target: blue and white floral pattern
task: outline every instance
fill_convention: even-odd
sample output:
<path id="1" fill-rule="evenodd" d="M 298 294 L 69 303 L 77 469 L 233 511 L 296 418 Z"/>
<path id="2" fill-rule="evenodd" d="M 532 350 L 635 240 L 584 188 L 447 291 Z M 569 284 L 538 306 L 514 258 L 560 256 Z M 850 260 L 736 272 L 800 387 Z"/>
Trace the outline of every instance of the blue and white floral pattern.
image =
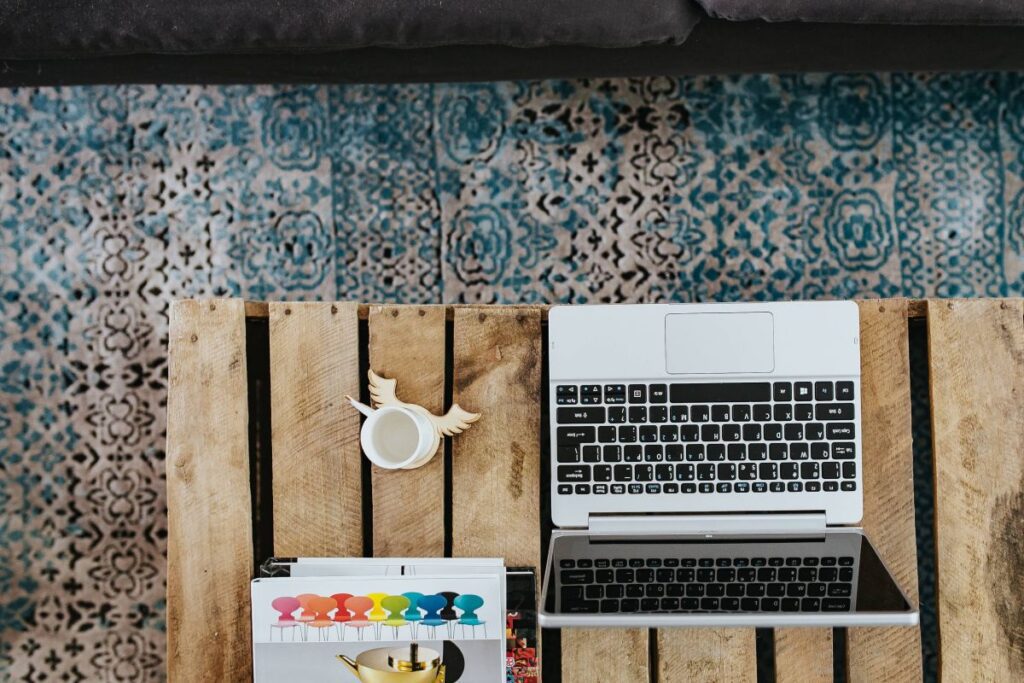
<path id="1" fill-rule="evenodd" d="M 270 299 L 358 299 L 366 301 L 584 302 L 1022 294 L 1024 285 L 1024 74 L 831 74 L 522 82 L 472 85 L 117 87 L 11 90 L 0 93 L 0 679 L 162 680 L 166 519 L 163 481 L 167 305 L 175 297 L 233 295 Z"/>

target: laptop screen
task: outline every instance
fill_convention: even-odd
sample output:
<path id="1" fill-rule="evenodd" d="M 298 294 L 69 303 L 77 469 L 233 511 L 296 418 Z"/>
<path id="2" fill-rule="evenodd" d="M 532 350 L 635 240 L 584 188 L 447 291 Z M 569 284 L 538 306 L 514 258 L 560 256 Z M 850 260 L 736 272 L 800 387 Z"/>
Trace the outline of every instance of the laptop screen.
<path id="1" fill-rule="evenodd" d="M 576 534 L 555 537 L 552 543 L 545 611 L 554 615 L 606 615 L 737 614 L 863 614 L 905 612 L 912 609 L 865 537 L 859 533 L 825 532 L 816 535 L 748 536 L 623 537 Z"/>

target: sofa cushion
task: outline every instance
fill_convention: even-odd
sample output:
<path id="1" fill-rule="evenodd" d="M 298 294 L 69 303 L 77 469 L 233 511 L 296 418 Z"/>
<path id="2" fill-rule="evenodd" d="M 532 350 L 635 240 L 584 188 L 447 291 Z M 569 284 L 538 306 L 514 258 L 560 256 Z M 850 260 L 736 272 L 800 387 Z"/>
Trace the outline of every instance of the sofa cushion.
<path id="1" fill-rule="evenodd" d="M 438 45 L 483 44 L 522 47 L 569 45 L 616 47 L 682 42 L 703 13 L 689 0 L 489 0 L 225 0 L 51 0 L 47 2 L 27 0 L 0 0 L 0 58 L 14 59 L 144 53 L 232 53 L 254 51 L 316 51 L 366 47 L 424 47 Z"/>
<path id="2" fill-rule="evenodd" d="M 1013 25 L 1024 24 L 1024 3 L 1019 0 L 698 0 L 710 16 L 733 20 L 763 20 L 775 22 L 792 21 L 850 23 L 903 24 Z"/>

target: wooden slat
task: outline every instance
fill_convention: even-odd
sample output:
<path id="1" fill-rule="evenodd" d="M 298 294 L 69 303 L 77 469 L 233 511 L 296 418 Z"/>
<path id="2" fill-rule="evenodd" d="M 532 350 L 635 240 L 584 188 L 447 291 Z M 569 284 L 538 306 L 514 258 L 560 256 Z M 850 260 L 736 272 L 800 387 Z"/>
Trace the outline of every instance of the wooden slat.
<path id="1" fill-rule="evenodd" d="M 382 376 L 397 380 L 397 394 L 400 400 L 421 405 L 436 414 L 444 413 L 445 344 L 445 306 L 402 306 L 371 306 L 369 313 L 369 366 Z M 373 553 L 381 557 L 443 556 L 445 535 L 443 498 L 444 492 L 444 454 L 443 447 L 428 464 L 413 470 L 385 470 L 372 465 Z"/>
<path id="2" fill-rule="evenodd" d="M 344 394 L 359 396 L 358 306 L 353 303 L 270 303 L 269 308 L 271 376 L 274 548 L 278 556 L 362 556 L 361 454 L 359 444 L 359 414 L 344 400 Z"/>
<path id="3" fill-rule="evenodd" d="M 244 303 L 240 300 L 174 302 L 171 308 L 169 339 L 169 382 L 167 432 L 168 557 L 167 597 L 168 675 L 171 682 L 248 680 L 252 677 L 249 584 L 253 569 L 246 366 Z"/>
<path id="4" fill-rule="evenodd" d="M 831 628 L 781 628 L 775 630 L 774 639 L 776 683 L 830 683 L 833 679 L 833 633 Z"/>
<path id="5" fill-rule="evenodd" d="M 757 680 L 755 631 L 751 628 L 701 629 L 658 629 L 657 634 L 658 660 L 658 683 L 746 682 L 753 683 Z"/>
<path id="6" fill-rule="evenodd" d="M 914 496 L 908 327 L 908 303 L 904 300 L 860 302 L 862 367 L 862 424 L 864 503 L 862 528 L 903 590 L 916 604 L 918 591 Z M 853 628 L 848 631 L 847 649 L 849 681 L 922 680 L 920 628 Z"/>
<path id="7" fill-rule="evenodd" d="M 573 628 L 561 630 L 562 683 L 592 683 L 598 681 L 630 681 L 645 682 L 650 680 L 648 656 L 649 629 L 588 629 Z"/>
<path id="8" fill-rule="evenodd" d="M 504 557 L 507 566 L 533 566 L 539 571 L 540 549 L 540 453 L 541 311 L 531 308 L 482 310 L 454 309 L 454 337 L 453 400 L 468 410 L 482 413 L 481 419 L 453 440 L 453 513 L 453 555 Z"/>
<path id="9" fill-rule="evenodd" d="M 1020 300 L 973 300 L 969 301 L 930 301 L 928 306 L 930 378 L 935 479 L 936 546 L 941 679 L 948 681 L 1024 681 L 1024 450 L 1024 303 Z"/>

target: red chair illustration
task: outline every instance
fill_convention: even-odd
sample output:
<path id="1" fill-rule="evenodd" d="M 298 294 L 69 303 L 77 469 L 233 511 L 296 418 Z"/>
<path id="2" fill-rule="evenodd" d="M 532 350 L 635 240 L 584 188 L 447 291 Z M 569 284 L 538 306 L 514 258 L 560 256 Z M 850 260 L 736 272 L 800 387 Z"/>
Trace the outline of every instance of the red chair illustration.
<path id="1" fill-rule="evenodd" d="M 374 605 L 374 601 L 368 597 L 362 596 L 355 596 L 348 598 L 345 602 L 345 608 L 352 613 L 350 620 L 344 623 L 344 628 L 356 628 L 359 640 L 363 640 L 363 630 L 376 625 L 368 619 L 367 613 Z"/>
<path id="2" fill-rule="evenodd" d="M 332 619 L 336 626 L 339 636 L 339 640 L 344 640 L 344 624 L 351 620 L 351 614 L 345 606 L 345 602 L 353 595 L 346 593 L 339 593 L 329 596 L 335 600 L 337 607 Z"/>
<path id="3" fill-rule="evenodd" d="M 293 613 L 300 608 L 300 604 L 298 600 L 293 597 L 282 596 L 274 599 L 271 604 L 272 608 L 279 613 L 278 619 L 270 624 L 270 639 L 272 642 L 274 629 L 279 629 L 282 642 L 284 639 L 284 632 L 287 628 L 292 634 L 292 641 L 294 641 L 296 632 L 299 630 L 299 622 L 294 618 Z"/>

